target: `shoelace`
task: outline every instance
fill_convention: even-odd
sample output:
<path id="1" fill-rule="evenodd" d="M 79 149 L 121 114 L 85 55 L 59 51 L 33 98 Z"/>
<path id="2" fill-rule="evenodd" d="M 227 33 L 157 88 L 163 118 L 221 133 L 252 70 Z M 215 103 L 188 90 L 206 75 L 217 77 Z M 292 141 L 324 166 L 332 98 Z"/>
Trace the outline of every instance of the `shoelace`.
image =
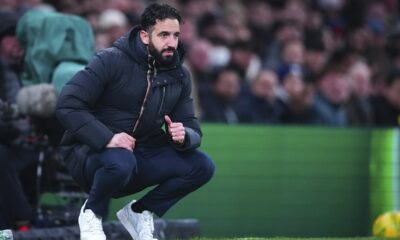
<path id="1" fill-rule="evenodd" d="M 89 223 L 89 231 L 93 233 L 99 233 L 97 232 L 102 231 L 102 226 L 101 219 L 97 219 L 96 216 L 93 216 L 93 219 L 89 221 L 90 225 Z"/>
<path id="2" fill-rule="evenodd" d="M 153 233 L 154 227 L 151 214 L 145 214 L 147 213 L 143 214 L 143 219 L 145 224 L 144 228 L 141 229 L 145 231 L 141 231 L 141 235 L 146 239 L 153 239 Z"/>

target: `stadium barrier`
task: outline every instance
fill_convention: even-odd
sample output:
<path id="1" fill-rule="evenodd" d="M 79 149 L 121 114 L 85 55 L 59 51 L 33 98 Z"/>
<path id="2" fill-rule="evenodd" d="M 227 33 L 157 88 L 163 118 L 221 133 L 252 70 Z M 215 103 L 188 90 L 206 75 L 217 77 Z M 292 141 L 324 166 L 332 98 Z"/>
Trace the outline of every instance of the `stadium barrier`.
<path id="1" fill-rule="evenodd" d="M 397 172 L 399 157 L 399 129 L 324 128 L 320 127 L 223 125 L 203 124 L 204 137 L 201 149 L 208 153 L 215 161 L 216 171 L 212 181 L 180 202 L 165 215 L 163 219 L 182 219 L 189 218 L 198 220 L 201 236 L 210 237 L 271 237 L 275 236 L 302 237 L 336 237 L 367 236 L 371 234 L 372 221 L 380 213 L 397 207 L 399 196 L 398 185 L 399 181 Z M 114 213 L 134 198 L 138 199 L 143 193 L 129 197 L 112 200 L 109 213 L 109 220 L 116 220 Z"/>
<path id="2" fill-rule="evenodd" d="M 167 239 L 189 239 L 199 235 L 199 227 L 197 219 L 191 219 L 169 220 L 157 219 L 154 221 L 155 225 L 154 236 L 158 239 L 162 240 Z M 80 239 L 79 230 L 78 226 L 68 226 L 49 228 L 41 228 L 35 229 L 25 232 L 13 232 L 13 239 L 16 240 L 76 240 Z M 104 224 L 104 231 L 106 234 L 108 239 L 119 240 L 131 239 L 130 235 L 118 221 L 110 221 L 105 223 Z"/>

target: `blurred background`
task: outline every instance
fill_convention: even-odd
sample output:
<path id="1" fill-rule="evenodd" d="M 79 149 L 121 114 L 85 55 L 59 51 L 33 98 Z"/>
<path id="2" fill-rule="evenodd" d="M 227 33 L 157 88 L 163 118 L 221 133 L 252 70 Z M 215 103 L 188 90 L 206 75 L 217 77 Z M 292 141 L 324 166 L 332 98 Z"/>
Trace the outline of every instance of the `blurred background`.
<path id="1" fill-rule="evenodd" d="M 202 235 L 214 237 L 245 236 L 370 236 L 373 220 L 384 211 L 400 210 L 399 180 L 400 140 L 400 3 L 396 0 L 166 0 L 157 2 L 170 4 L 178 9 L 184 18 L 180 38 L 186 50 L 185 65 L 191 71 L 196 112 L 203 125 L 204 138 L 202 149 L 210 154 L 217 164 L 216 176 L 209 184 L 180 203 L 167 214 L 166 218 L 198 218 Z M 32 10 L 78 16 L 85 21 L 92 33 L 77 45 L 88 44 L 86 55 L 75 61 L 84 65 L 91 54 L 111 46 L 113 42 L 139 22 L 140 16 L 146 6 L 154 1 L 140 0 L 0 0 L 0 39 L 1 43 L 0 94 L 2 113 L 12 118 L 13 104 L 17 102 L 17 91 L 29 80 L 35 79 L 35 71 L 44 72 L 31 60 L 45 56 L 42 64 L 56 68 L 66 59 L 70 62 L 73 47 L 62 50 L 66 57 L 49 62 L 49 55 L 37 54 L 29 50 L 29 36 L 44 35 L 34 27 L 18 37 L 17 25 L 26 13 Z M 49 124 L 40 116 L 39 121 L 34 119 L 34 133 L 46 141 L 45 147 L 35 142 L 35 151 L 44 151 L 53 159 L 61 130 L 56 123 Z M 51 188 L 42 187 L 43 177 L 36 174 L 38 160 L 34 158 L 30 168 L 35 170 L 36 187 L 27 191 L 35 210 L 39 202 L 61 203 L 52 194 L 42 197 L 44 192 L 54 193 L 64 181 L 57 178 Z M 109 220 L 115 219 L 114 214 L 128 199 L 112 200 Z M 36 83 L 51 81 L 38 74 Z M 20 229 L 18 224 L 3 224 L 9 228 Z M 68 68 L 69 76 L 78 68 Z M 48 163 L 50 171 L 54 171 L 54 166 Z M 3 154 L 0 158 L 12 158 Z"/>
<path id="2" fill-rule="evenodd" d="M 180 40 L 187 50 L 185 63 L 190 70 L 194 81 L 193 95 L 196 101 L 196 108 L 199 117 L 203 122 L 277 124 L 297 124 L 362 127 L 399 125 L 400 93 L 399 73 L 400 63 L 400 51 L 399 40 L 400 34 L 398 1 L 392 0 L 375 1 L 345 0 L 251 0 L 247 1 L 233 0 L 170 0 L 165 2 L 178 8 L 185 19 Z M 28 10 L 33 8 L 48 11 L 53 11 L 80 16 L 89 22 L 93 31 L 96 51 L 109 47 L 120 36 L 138 23 L 142 10 L 152 1 L 138 0 L 80 0 L 42 1 L 38 0 L 22 1 L 1 0 L 1 10 L 13 13 L 19 18 Z M 4 16 L 1 20 L 5 32 L 9 16 Z"/>

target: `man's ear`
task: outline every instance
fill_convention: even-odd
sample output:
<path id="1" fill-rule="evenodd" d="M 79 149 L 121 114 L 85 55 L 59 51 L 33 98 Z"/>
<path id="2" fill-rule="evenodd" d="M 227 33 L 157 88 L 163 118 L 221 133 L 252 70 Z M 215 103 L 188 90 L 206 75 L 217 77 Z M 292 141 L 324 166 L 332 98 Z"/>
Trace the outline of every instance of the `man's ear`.
<path id="1" fill-rule="evenodd" d="M 143 30 L 141 30 L 140 33 L 140 37 L 143 43 L 147 45 L 149 44 L 149 36 L 148 32 L 147 32 Z"/>

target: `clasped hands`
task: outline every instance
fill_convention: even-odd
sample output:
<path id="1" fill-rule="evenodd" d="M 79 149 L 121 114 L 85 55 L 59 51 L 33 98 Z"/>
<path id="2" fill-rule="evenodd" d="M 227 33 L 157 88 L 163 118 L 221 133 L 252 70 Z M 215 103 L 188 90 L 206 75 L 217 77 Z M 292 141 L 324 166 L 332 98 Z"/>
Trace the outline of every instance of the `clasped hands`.
<path id="1" fill-rule="evenodd" d="M 124 148 L 132 152 L 135 147 L 135 145 L 136 139 L 130 135 L 124 132 L 114 134 L 112 138 L 108 144 L 105 146 L 108 148 Z M 185 139 L 185 129 L 182 123 L 180 122 L 172 122 L 171 118 L 167 115 L 166 114 L 164 118 L 168 127 L 168 131 L 171 136 L 173 141 L 178 144 L 183 144 Z"/>

